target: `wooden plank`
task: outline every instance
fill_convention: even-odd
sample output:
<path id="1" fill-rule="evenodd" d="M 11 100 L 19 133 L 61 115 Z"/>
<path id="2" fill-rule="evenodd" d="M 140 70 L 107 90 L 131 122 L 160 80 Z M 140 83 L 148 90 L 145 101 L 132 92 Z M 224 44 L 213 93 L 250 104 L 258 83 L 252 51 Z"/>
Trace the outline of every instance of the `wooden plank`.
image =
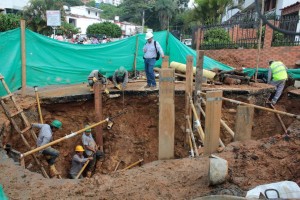
<path id="1" fill-rule="evenodd" d="M 252 107 L 239 105 L 237 108 L 236 119 L 235 130 L 234 141 L 243 141 L 250 140 L 251 138 L 252 128 L 253 124 L 254 108 Z"/>
<path id="2" fill-rule="evenodd" d="M 187 59 L 186 68 L 186 74 L 185 93 L 185 110 L 186 128 L 186 137 L 185 144 L 188 144 L 188 136 L 190 131 L 192 131 L 191 129 L 189 132 L 189 125 L 188 120 L 193 121 L 192 118 L 192 111 L 190 103 L 190 95 L 192 95 L 193 89 L 193 56 L 187 56 L 186 61 Z"/>
<path id="3" fill-rule="evenodd" d="M 209 155 L 217 151 L 218 147 L 219 147 L 220 127 L 221 114 L 222 102 L 222 91 L 208 91 L 206 97 L 206 108 L 205 115 L 206 113 L 205 124 L 205 131 L 206 135 L 205 136 L 204 149 L 204 153 L 205 155 Z"/>
<path id="4" fill-rule="evenodd" d="M 200 120 L 201 118 L 201 113 L 200 109 L 201 105 L 201 97 L 202 87 L 203 71 L 204 53 L 204 51 L 200 50 L 202 51 L 197 51 L 197 60 L 196 69 L 195 82 L 195 86 L 194 101 L 195 106 L 197 115 L 197 117 L 198 115 Z"/>
<path id="5" fill-rule="evenodd" d="M 21 20 L 20 24 L 21 26 L 21 52 L 22 74 L 22 85 L 21 94 L 24 95 L 25 95 L 26 91 L 26 52 L 25 35 L 25 30 L 26 26 L 25 24 L 25 20 Z"/>
<path id="6" fill-rule="evenodd" d="M 175 92 L 174 73 L 174 69 L 169 69 L 171 68 L 165 69 L 164 68 L 160 70 L 159 94 L 159 140 L 158 159 L 170 159 L 174 158 L 174 143 L 175 137 L 174 139 L 175 133 L 175 109 L 174 100 Z"/>
<path id="7" fill-rule="evenodd" d="M 102 86 L 99 82 L 95 82 L 93 86 L 94 90 L 94 103 L 95 107 L 96 121 L 101 121 L 103 117 L 102 114 L 103 114 L 102 105 L 102 90 L 100 89 Z M 96 142 L 98 146 L 99 146 L 101 151 L 103 151 L 103 134 L 102 125 L 98 125 L 100 126 L 95 127 L 96 137 Z"/>
<path id="8" fill-rule="evenodd" d="M 135 48 L 134 61 L 133 69 L 134 71 L 134 77 L 136 77 L 136 69 L 137 63 L 138 49 L 138 40 L 139 38 L 137 34 L 136 36 L 136 44 Z"/>
<path id="9" fill-rule="evenodd" d="M 169 68 L 169 56 L 164 56 L 161 67 L 162 69 L 165 68 Z"/>

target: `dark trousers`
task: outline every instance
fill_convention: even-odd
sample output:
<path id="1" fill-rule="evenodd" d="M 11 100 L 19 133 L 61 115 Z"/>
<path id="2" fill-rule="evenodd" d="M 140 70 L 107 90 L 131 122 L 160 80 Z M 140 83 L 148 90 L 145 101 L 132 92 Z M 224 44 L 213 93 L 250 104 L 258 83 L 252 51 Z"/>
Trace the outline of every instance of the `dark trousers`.
<path id="1" fill-rule="evenodd" d="M 96 153 L 93 154 L 93 160 L 91 160 L 87 166 L 87 171 L 93 171 L 95 167 L 96 161 L 100 160 L 99 159 L 104 157 L 104 153 L 102 151 L 98 150 L 97 149 Z"/>
<path id="2" fill-rule="evenodd" d="M 50 158 L 48 159 L 46 159 L 49 165 L 53 165 L 54 164 L 56 159 L 59 155 L 59 151 L 58 151 L 55 149 L 51 147 L 49 147 L 45 149 L 42 151 L 42 154 L 46 156 L 50 156 Z"/>

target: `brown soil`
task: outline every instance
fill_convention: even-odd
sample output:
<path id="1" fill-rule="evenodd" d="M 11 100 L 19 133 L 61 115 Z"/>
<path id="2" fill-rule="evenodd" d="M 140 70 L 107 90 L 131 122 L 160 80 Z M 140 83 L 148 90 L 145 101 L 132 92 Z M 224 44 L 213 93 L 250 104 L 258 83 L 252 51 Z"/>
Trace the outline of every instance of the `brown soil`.
<path id="1" fill-rule="evenodd" d="M 246 66 L 242 63 L 241 63 L 240 59 L 233 54 L 228 54 L 230 55 L 226 56 L 221 55 L 216 58 L 216 60 L 229 66 L 233 67 L 237 69 L 241 69 L 243 67 L 248 67 Z"/>
<path id="2" fill-rule="evenodd" d="M 3 186 L 6 193 L 11 199 L 147 199 L 189 199 L 210 194 L 219 194 L 226 189 L 235 195 L 243 196 L 245 191 L 257 185 L 267 183 L 284 180 L 300 181 L 300 147 L 299 126 L 295 125 L 289 141 L 285 141 L 280 135 L 283 131 L 274 114 L 261 111 L 255 111 L 254 126 L 252 135 L 255 140 L 242 143 L 238 142 L 232 143 L 232 137 L 222 129 L 221 138 L 229 146 L 219 155 L 229 161 L 229 175 L 227 183 L 216 187 L 209 187 L 207 180 L 207 158 L 198 158 L 194 159 L 188 158 L 188 151 L 184 146 L 184 96 L 177 96 L 175 100 L 176 107 L 175 157 L 180 159 L 165 161 L 157 161 L 158 145 L 158 98 L 155 94 L 146 96 L 126 96 L 124 106 L 128 112 L 114 119 L 113 129 L 107 130 L 104 126 L 104 149 L 106 156 L 102 164 L 98 163 L 93 178 L 79 181 L 69 180 L 44 179 L 41 175 L 32 172 L 40 172 L 34 167 L 30 168 L 31 172 L 14 165 L 11 161 L 0 159 L 0 182 Z M 43 105 L 42 110 L 46 122 L 56 118 L 63 122 L 63 130 L 54 135 L 54 140 L 82 128 L 86 124 L 95 122 L 94 103 L 90 101 L 81 102 L 65 104 Z M 62 172 L 62 176 L 66 179 L 75 146 L 81 143 L 81 137 L 79 136 L 53 146 L 61 152 L 56 165 L 58 170 Z M 21 152 L 27 151 L 18 135 L 10 129 L 10 124 L 1 109 L 0 137 L 4 138 L 1 143 L 11 143 L 15 149 Z M 105 99 L 103 103 L 104 107 L 103 113 L 104 117 L 111 116 L 123 110 L 122 98 L 117 99 Z M 300 110 L 299 99 L 288 99 L 285 94 L 276 107 L 281 110 L 299 114 Z M 34 98 L 17 99 L 31 121 L 35 123 L 38 119 Z M 222 117 L 234 131 L 236 105 L 224 103 Z M 119 168 L 119 170 L 141 158 L 145 160 L 145 165 L 123 172 L 113 172 L 116 165 L 120 160 L 124 161 Z M 295 121 L 288 117 L 282 117 L 287 127 Z M 231 96 L 232 98 L 245 100 L 245 97 L 237 96 Z M 26 167 L 32 161 L 26 158 Z M 252 98 L 246 98 L 247 101 L 252 102 Z M 33 146 L 33 140 L 27 136 Z"/>

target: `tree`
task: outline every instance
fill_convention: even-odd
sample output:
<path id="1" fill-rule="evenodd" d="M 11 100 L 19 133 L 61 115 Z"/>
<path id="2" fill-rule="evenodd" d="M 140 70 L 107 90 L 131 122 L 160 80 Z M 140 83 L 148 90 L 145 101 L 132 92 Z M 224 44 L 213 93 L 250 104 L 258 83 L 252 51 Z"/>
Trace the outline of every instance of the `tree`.
<path id="1" fill-rule="evenodd" d="M 49 10 L 60 10 L 61 14 L 61 20 L 65 22 L 65 12 L 63 8 L 63 1 L 61 0 L 30 0 L 29 5 L 24 8 L 23 14 L 24 18 L 27 22 L 29 28 L 34 31 L 45 35 L 50 35 L 52 32 L 51 27 L 47 27 L 46 16 L 46 11 Z"/>
<path id="2" fill-rule="evenodd" d="M 99 34 L 108 36 L 109 37 L 117 38 L 121 36 L 122 32 L 121 28 L 117 25 L 109 22 L 105 22 L 103 23 L 96 23 L 89 26 L 88 26 L 87 30 L 87 34 L 90 35 L 99 35 Z"/>
<path id="3" fill-rule="evenodd" d="M 96 7 L 96 3 L 95 0 L 92 0 L 88 2 L 87 1 L 86 6 L 92 7 Z"/>
<path id="4" fill-rule="evenodd" d="M 80 6 L 84 5 L 81 0 L 63 0 L 64 5 L 71 6 Z"/>
<path id="5" fill-rule="evenodd" d="M 169 28 L 169 23 L 178 7 L 178 1 L 176 0 L 156 0 L 155 9 L 158 13 L 158 18 L 160 22 L 162 31 L 163 30 L 165 30 Z"/>
<path id="6" fill-rule="evenodd" d="M 106 19 L 108 19 L 113 20 L 115 16 L 120 16 L 118 15 L 122 12 L 120 12 L 120 8 L 112 5 L 111 4 L 101 3 L 99 7 L 102 11 L 101 14 L 101 18 Z"/>
<path id="7" fill-rule="evenodd" d="M 19 15 L 11 14 L 0 14 L 0 32 L 3 32 L 20 27 L 20 21 L 21 17 Z"/>
<path id="8" fill-rule="evenodd" d="M 70 37 L 75 34 L 79 33 L 79 28 L 77 28 L 72 24 L 70 24 L 66 22 L 62 22 L 62 24 L 60 28 L 58 29 L 57 33 L 61 33 L 62 35 L 66 35 L 66 36 Z"/>
<path id="9" fill-rule="evenodd" d="M 227 7 L 230 9 L 232 9 L 236 8 L 235 1 L 233 0 L 195 0 L 197 6 L 196 7 L 194 10 L 195 13 L 194 14 L 196 18 L 200 19 L 201 22 L 204 23 L 220 21 L 222 16 L 225 12 Z M 243 1 L 239 0 L 239 4 L 237 5 L 241 5 L 242 2 L 243 4 Z"/>

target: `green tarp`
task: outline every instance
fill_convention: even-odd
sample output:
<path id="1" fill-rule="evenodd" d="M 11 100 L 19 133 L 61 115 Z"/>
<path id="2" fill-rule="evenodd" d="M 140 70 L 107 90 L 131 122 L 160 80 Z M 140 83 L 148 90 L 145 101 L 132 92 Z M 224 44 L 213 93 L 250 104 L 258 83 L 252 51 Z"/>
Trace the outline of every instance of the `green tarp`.
<path id="1" fill-rule="evenodd" d="M 295 79 L 300 79 L 300 69 L 288 69 L 288 74 L 290 78 Z M 248 76 L 254 76 L 254 75 L 256 71 L 256 69 L 252 68 L 248 68 L 243 70 L 247 75 Z M 264 74 L 267 78 L 268 74 L 268 69 L 263 68 L 259 68 L 258 70 L 258 74 Z"/>
<path id="2" fill-rule="evenodd" d="M 145 43 L 145 34 L 141 34 L 125 39 L 111 43 L 95 45 L 84 45 L 74 44 L 58 41 L 36 33 L 26 29 L 26 56 L 27 86 L 43 86 L 50 85 L 73 84 L 86 81 L 90 72 L 95 69 L 99 69 L 107 76 L 111 75 L 117 67 L 124 66 L 128 71 L 133 71 L 134 57 L 136 50 L 136 43 L 138 40 L 137 70 L 144 70 L 143 51 L 143 47 Z M 0 33 L 0 72 L 4 77 L 10 89 L 14 91 L 21 87 L 21 56 L 20 29 L 15 29 L 10 31 Z M 186 63 L 186 55 L 194 55 L 194 64 L 196 64 L 196 52 L 179 41 L 171 34 L 166 31 L 154 33 L 154 39 L 160 43 L 165 53 L 170 56 L 170 61 Z M 204 69 L 218 68 L 224 70 L 230 70 L 230 67 L 207 57 L 204 57 Z M 0 87 L 0 95 L 5 94 L 3 87 Z M 155 63 L 159 66 L 161 65 L 161 59 Z"/>

